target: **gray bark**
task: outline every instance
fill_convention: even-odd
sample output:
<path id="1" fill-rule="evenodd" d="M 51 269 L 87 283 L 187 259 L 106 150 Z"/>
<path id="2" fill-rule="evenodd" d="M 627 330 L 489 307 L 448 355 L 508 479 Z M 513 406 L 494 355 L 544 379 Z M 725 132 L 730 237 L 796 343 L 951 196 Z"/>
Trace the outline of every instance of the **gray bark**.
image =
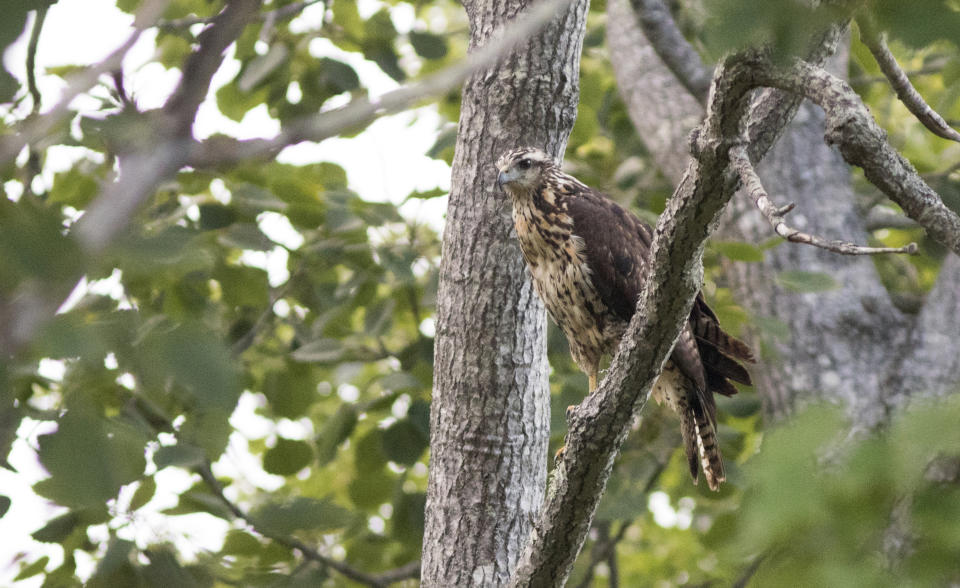
<path id="1" fill-rule="evenodd" d="M 532 519 L 543 501 L 549 428 L 548 367 L 545 350 L 545 312 L 529 281 L 513 232 L 508 205 L 495 183 L 494 161 L 501 152 L 524 144 L 541 147 L 558 157 L 562 154 L 576 115 L 580 58 L 588 1 L 578 0 L 565 9 L 538 34 L 508 54 L 498 66 L 471 76 L 464 86 L 460 122 L 444 236 L 437 309 L 434 386 L 431 414 L 431 456 L 421 577 L 423 586 L 496 586 L 506 584 L 528 536 Z M 472 52 L 490 40 L 496 31 L 525 8 L 527 1 L 464 1 L 470 22 Z"/>
<path id="2" fill-rule="evenodd" d="M 960 329 L 960 261 L 954 255 L 946 261 L 937 284 L 917 317 L 902 314 L 894 308 L 869 259 L 842 256 L 800 245 L 784 243 L 766 253 L 763 263 L 730 262 L 724 271 L 740 305 L 757 318 L 772 319 L 786 326 L 790 336 L 782 339 L 763 332 L 753 334 L 753 344 L 762 350 L 761 361 L 751 370 L 768 418 L 779 421 L 805 402 L 817 399 L 837 401 L 848 407 L 854 429 L 870 430 L 886 419 L 891 410 L 913 395 L 942 394 L 960 388 L 960 360 L 950 340 Z M 855 209 L 849 169 L 837 152 L 824 143 L 824 115 L 820 108 L 805 103 L 785 135 L 759 168 L 764 185 L 780 206 L 794 201 L 798 206 L 787 219 L 799 229 L 828 238 L 866 242 L 864 223 Z M 687 161 L 688 126 L 677 123 L 701 116 L 702 109 L 655 54 L 627 0 L 612 0 L 609 4 L 608 34 L 615 71 L 634 124 L 663 170 L 672 179 L 679 180 L 680 161 Z M 773 236 L 772 229 L 748 198 L 741 194 L 733 199 L 720 229 L 720 238 L 760 243 Z M 775 276 L 786 270 L 822 272 L 834 277 L 839 287 L 824 292 L 794 293 L 779 286 Z M 663 108 L 671 109 L 672 119 L 667 121 Z M 847 57 L 841 54 L 835 64 L 842 65 Z"/>

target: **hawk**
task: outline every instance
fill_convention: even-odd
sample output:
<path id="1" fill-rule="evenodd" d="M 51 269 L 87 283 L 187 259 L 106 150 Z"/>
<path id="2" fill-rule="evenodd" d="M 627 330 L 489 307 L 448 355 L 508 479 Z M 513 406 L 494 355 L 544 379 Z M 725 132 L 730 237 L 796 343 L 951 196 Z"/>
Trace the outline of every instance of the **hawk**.
<path id="1" fill-rule="evenodd" d="M 532 148 L 521 148 L 506 153 L 497 160 L 498 184 L 512 199 L 512 214 L 519 243 L 535 287 L 548 312 L 567 337 L 574 362 L 587 374 L 591 393 L 597 386 L 601 358 L 615 352 L 633 314 L 646 276 L 653 233 L 651 227 L 605 195 L 562 172 L 546 152 Z M 733 395 L 738 391 L 730 381 L 751 384 L 750 375 L 740 362 L 754 362 L 749 346 L 722 331 L 717 318 L 699 292 L 673 351 L 651 392 L 658 403 L 665 403 L 679 415 L 687 462 L 695 484 L 700 465 L 710 490 L 717 490 L 725 477 L 716 435 L 716 406 L 713 394 Z"/>

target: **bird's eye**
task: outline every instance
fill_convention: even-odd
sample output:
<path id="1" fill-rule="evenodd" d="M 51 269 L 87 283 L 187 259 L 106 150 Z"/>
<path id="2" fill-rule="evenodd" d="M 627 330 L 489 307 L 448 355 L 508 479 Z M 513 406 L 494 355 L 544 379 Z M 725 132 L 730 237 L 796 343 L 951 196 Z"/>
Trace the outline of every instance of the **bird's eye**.
<path id="1" fill-rule="evenodd" d="M 519 161 L 518 166 L 521 170 L 528 170 L 531 166 L 532 162 L 528 159 L 523 159 Z"/>

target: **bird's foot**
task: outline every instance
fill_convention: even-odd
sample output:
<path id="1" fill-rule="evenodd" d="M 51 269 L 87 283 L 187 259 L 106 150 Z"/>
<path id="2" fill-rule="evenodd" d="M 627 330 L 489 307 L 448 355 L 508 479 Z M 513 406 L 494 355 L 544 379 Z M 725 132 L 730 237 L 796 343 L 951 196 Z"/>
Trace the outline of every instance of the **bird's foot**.
<path id="1" fill-rule="evenodd" d="M 555 464 L 559 464 L 562 460 L 566 450 L 565 444 L 559 448 L 555 454 L 554 459 Z"/>

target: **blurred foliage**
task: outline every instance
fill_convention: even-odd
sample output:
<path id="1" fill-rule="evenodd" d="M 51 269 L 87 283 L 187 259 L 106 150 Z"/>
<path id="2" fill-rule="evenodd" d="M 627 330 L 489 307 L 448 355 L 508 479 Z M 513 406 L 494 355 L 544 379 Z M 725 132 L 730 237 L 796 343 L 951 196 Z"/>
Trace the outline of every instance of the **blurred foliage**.
<path id="1" fill-rule="evenodd" d="M 32 531 L 33 540 L 62 547 L 61 559 L 24 545 L 17 580 L 39 579 L 51 586 L 256 586 L 353 585 L 267 535 L 288 535 L 368 573 L 390 569 L 418 559 L 423 530 L 432 368 L 432 323 L 440 246 L 437 233 L 369 194 L 357 194 L 340 165 L 322 161 L 301 165 L 254 161 L 226 172 L 186 170 L 161 188 L 126 233 L 96 260 L 83 257 L 68 229 L 115 175 L 115 151 L 143 140 L 143 117 L 109 84 L 90 91 L 101 109 L 79 113 L 48 142 L 0 169 L 0 310 L 11 313 L 19 296 L 42 296 L 86 275 L 86 286 L 26 350 L 0 364 L 0 466 L 17 441 L 28 441 L 49 476 L 34 485 L 36 494 L 60 507 Z M 874 437 L 841 443 L 845 426 L 835 411 L 815 409 L 783 428 L 763 433 L 758 395 L 746 388 L 733 398 L 720 398 L 720 433 L 729 481 L 718 494 L 690 484 L 673 417 L 651 403 L 623 449 L 570 584 L 608 585 L 611 572 L 627 586 L 728 585 L 755 571 L 751 585 L 940 585 L 956 580 L 956 485 L 926 481 L 923 467 L 933 455 L 960 453 L 955 433 L 958 407 L 918 408 Z M 308 8 L 318 19 L 258 21 L 248 26 L 234 49 L 239 72 L 213 94 L 219 113 L 237 122 L 259 107 L 282 124 L 367 94 L 371 69 L 395 82 L 442 69 L 466 55 L 466 20 L 461 7 L 445 0 L 360 3 L 336 0 Z M 579 114 L 566 155 L 566 168 L 653 222 L 672 191 L 633 130 L 607 60 L 603 3 L 593 2 L 584 46 Z M 692 0 L 677 15 L 705 56 L 762 41 L 789 55 L 825 15 L 792 0 L 763 3 L 726 0 L 697 7 Z M 922 2 L 942 19 L 929 30 L 891 1 L 870 4 L 894 38 L 893 49 L 923 95 L 950 120 L 960 120 L 960 73 L 953 3 Z M 854 33 L 849 75 L 895 143 L 955 209 L 960 209 L 960 150 L 923 130 L 896 99 Z M 705 252 L 705 294 L 729 332 L 754 329 L 771 338 L 790 337 L 776 317 L 754 317 L 736 303 L 721 275 L 721 263 L 756 263 L 779 239 L 764 243 L 713 242 Z M 875 258 L 892 295 L 921 295 L 934 283 L 944 253 L 917 230 L 877 229 L 871 237 L 879 244 L 922 243 L 923 256 Z M 217 14 L 223 0 L 172 0 L 158 29 L 156 61 L 166 69 L 178 69 L 197 42 L 194 21 Z M 551 324 L 552 450 L 562 443 L 565 407 L 580 401 L 588 383 L 570 359 L 565 337 Z M 913 548 L 892 574 L 880 555 L 892 511 L 899 505 L 912 524 Z M 460 94 L 453 92 L 436 102 L 444 123 L 428 156 L 451 162 Z M 29 95 L 0 70 L 3 133 L 30 115 Z M 0 48 L 22 34 L 28 13 L 50 2 L 21 0 L 12 4 L 0 28 Z M 834 277 L 792 270 L 776 279 L 789 292 L 811 292 L 834 288 Z M 180 529 L 223 521 L 225 535 L 218 549 L 197 549 Z M 209 461 L 226 494 L 250 515 L 241 522 L 198 473 Z M 74 154 L 67 168 L 47 165 L 50 144 Z M 871 205 L 890 206 L 861 181 L 861 197 Z M 442 189 L 412 191 L 407 201 L 442 197 Z M 140 0 L 117 0 L 122 11 L 136 11 Z M 0 518 L 16 505 L 0 494 Z M 265 11 L 291 6 L 291 0 L 274 0 Z M 64 77 L 76 68 L 62 66 L 46 74 Z"/>

